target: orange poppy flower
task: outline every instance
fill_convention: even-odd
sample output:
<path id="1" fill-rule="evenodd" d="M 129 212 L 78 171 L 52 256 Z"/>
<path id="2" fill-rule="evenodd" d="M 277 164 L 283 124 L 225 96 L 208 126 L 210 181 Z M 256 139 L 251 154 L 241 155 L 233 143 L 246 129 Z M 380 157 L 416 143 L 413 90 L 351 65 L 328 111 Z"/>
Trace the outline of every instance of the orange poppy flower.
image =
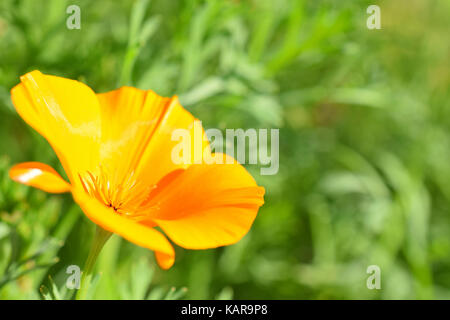
<path id="1" fill-rule="evenodd" d="M 159 227 L 175 244 L 188 249 L 204 249 L 233 244 L 242 238 L 249 230 L 263 201 L 264 189 L 258 186 L 248 172 L 235 161 L 229 165 L 230 156 L 223 155 L 225 164 L 175 164 L 171 159 L 171 151 L 178 142 L 171 139 L 172 131 L 180 128 L 193 131 L 197 120 L 181 106 L 176 96 L 169 98 L 162 97 L 151 91 L 145 91 L 127 86 L 107 93 L 96 94 L 87 86 L 77 81 L 43 74 L 37 70 L 20 77 L 22 82 L 11 90 L 12 98 L 16 110 L 25 121 L 47 139 L 58 157 L 70 181 L 66 181 L 52 168 L 42 163 L 30 162 L 15 165 L 10 171 L 10 177 L 15 181 L 54 193 L 70 192 L 88 218 L 105 230 L 115 233 L 136 244 L 154 251 L 158 264 L 166 270 L 173 265 L 175 254 L 172 245 L 162 233 L 154 227 Z M 202 151 L 212 156 L 203 130 Z"/>

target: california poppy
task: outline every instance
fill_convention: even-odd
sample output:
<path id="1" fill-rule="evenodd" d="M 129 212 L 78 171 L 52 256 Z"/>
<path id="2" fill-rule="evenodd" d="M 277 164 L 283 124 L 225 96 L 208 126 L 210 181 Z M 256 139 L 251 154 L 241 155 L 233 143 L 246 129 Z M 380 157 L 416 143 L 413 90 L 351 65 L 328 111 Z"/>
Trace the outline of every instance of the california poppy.
<path id="1" fill-rule="evenodd" d="M 175 254 L 172 245 L 162 233 L 154 227 L 159 227 L 175 244 L 187 249 L 204 249 L 233 244 L 242 238 L 249 230 L 263 201 L 264 189 L 256 184 L 253 178 L 242 166 L 225 155 L 225 164 L 175 164 L 171 159 L 171 150 L 177 142 L 171 140 L 171 133 L 178 128 L 193 130 L 196 119 L 181 106 L 176 96 L 169 98 L 162 97 L 150 90 L 145 91 L 127 86 L 107 93 L 96 94 L 87 86 L 79 82 L 34 71 L 21 76 L 21 82 L 11 90 L 13 103 L 19 115 L 48 141 L 58 157 L 70 182 L 65 181 L 54 169 L 42 163 L 30 162 L 15 165 L 10 171 L 10 177 L 14 180 L 53 193 L 70 192 L 87 217 L 104 230 L 115 233 L 136 244 L 154 251 L 158 264 L 166 270 L 173 265 Z M 201 147 L 205 154 L 211 151 L 205 136 Z"/>

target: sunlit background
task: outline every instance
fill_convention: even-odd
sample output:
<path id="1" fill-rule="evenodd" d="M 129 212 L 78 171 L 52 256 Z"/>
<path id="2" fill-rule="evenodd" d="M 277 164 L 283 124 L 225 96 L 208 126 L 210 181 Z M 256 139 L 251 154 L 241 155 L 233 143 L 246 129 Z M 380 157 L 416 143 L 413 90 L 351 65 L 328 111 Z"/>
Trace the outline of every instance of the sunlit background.
<path id="1" fill-rule="evenodd" d="M 50 195 L 12 182 L 8 177 L 9 166 L 20 161 L 40 161 L 52 165 L 64 174 L 54 153 L 46 141 L 23 122 L 12 106 L 9 91 L 24 73 L 35 69 L 84 82 L 97 92 L 105 92 L 127 84 L 168 96 L 179 95 L 182 104 L 209 128 L 280 128 L 280 169 L 277 175 L 261 176 L 257 164 L 246 167 L 266 190 L 265 203 L 248 235 L 235 245 L 213 250 L 189 251 L 178 248 L 175 266 L 167 272 L 157 268 L 153 253 L 114 236 L 106 245 L 95 270 L 100 273 L 91 296 L 98 299 L 231 299 L 409 299 L 450 298 L 450 43 L 449 38 L 450 2 L 445 0 L 323 1 L 254 0 L 198 1 L 125 1 L 1 0 L 0 5 L 0 299 L 70 298 L 73 292 L 65 287 L 68 265 L 83 265 L 94 233 L 94 225 L 74 203 L 70 195 Z M 81 30 L 68 30 L 66 8 L 73 3 L 81 7 Z M 381 30 L 369 30 L 366 25 L 369 14 L 365 11 L 371 3 L 381 7 Z M 381 271 L 381 290 L 369 290 L 366 285 L 369 265 L 378 265 Z"/>

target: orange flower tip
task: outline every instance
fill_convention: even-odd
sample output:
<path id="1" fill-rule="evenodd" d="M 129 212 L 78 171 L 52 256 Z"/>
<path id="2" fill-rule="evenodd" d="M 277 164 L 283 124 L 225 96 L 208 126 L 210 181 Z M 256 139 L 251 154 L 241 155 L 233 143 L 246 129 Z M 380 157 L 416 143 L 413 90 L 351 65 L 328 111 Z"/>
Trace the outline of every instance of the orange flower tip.
<path id="1" fill-rule="evenodd" d="M 175 260 L 175 257 L 170 255 L 164 254 L 159 252 L 155 252 L 155 256 L 158 264 L 162 269 L 166 270 L 170 269 L 173 265 Z"/>
<path id="2" fill-rule="evenodd" d="M 12 180 L 22 184 L 28 185 L 50 193 L 62 193 L 70 191 L 71 187 L 53 168 L 45 164 L 37 162 L 27 162 L 15 165 L 9 170 L 9 175 Z"/>
<path id="3" fill-rule="evenodd" d="M 37 76 L 42 75 L 44 75 L 38 70 L 33 70 L 21 76 L 20 77 L 21 82 L 32 81 L 34 80 L 34 76 L 37 75 Z"/>

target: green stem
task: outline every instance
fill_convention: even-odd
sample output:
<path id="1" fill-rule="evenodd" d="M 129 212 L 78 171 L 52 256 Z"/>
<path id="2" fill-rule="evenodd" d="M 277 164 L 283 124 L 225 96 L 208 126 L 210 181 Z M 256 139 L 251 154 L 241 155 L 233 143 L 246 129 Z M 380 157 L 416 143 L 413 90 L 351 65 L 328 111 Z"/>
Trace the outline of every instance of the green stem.
<path id="1" fill-rule="evenodd" d="M 123 64 L 119 81 L 119 86 L 122 86 L 131 85 L 132 75 L 135 62 L 137 56 L 139 52 L 139 48 L 135 46 L 131 46 L 129 45 L 126 52 L 125 57 Z"/>
<path id="2" fill-rule="evenodd" d="M 92 278 L 93 274 L 93 268 L 98 256 L 107 240 L 109 239 L 112 233 L 101 228 L 102 227 L 97 226 L 96 231 L 92 245 L 87 259 L 85 265 L 82 275 L 81 279 L 80 288 L 76 295 L 76 300 L 82 300 L 86 299 L 86 298 Z"/>

